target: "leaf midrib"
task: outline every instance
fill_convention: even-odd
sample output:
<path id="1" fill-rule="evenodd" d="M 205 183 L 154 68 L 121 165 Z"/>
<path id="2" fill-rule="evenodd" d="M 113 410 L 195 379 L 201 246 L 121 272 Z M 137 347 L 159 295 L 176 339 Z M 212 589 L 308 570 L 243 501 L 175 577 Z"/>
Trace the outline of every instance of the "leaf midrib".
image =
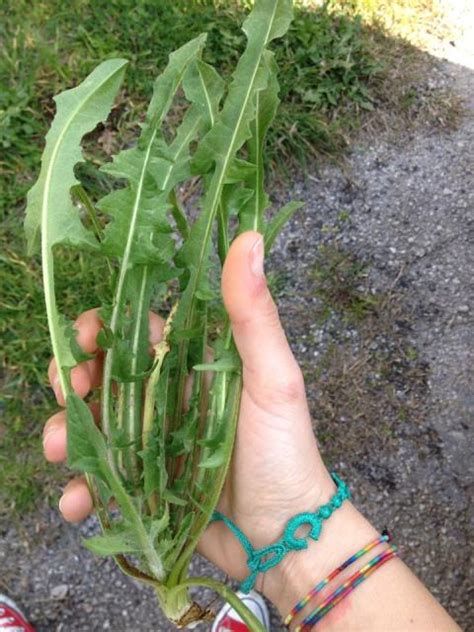
<path id="1" fill-rule="evenodd" d="M 67 122 L 60 132 L 53 149 L 46 173 L 42 199 L 41 216 L 41 232 L 42 238 L 41 242 L 43 274 L 43 282 L 48 324 L 51 335 L 51 341 L 54 357 L 57 358 L 58 372 L 61 387 L 65 398 L 69 390 L 68 382 L 62 369 L 61 354 L 59 348 L 57 332 L 59 325 L 57 318 L 56 299 L 54 288 L 54 264 L 52 256 L 52 248 L 55 243 L 49 243 L 48 221 L 49 217 L 48 213 L 50 188 L 55 163 L 63 141 L 69 130 L 76 116 L 106 83 L 110 81 L 122 68 L 123 64 L 111 74 L 105 77 L 95 90 L 89 93 L 71 113 Z"/>
<path id="2" fill-rule="evenodd" d="M 229 162 L 233 154 L 233 147 L 249 100 L 258 70 L 263 52 L 267 45 L 269 36 L 271 31 L 277 10 L 277 6 L 278 2 L 275 3 L 271 19 L 270 19 L 265 39 L 261 48 L 261 52 L 255 65 L 245 98 L 244 105 L 241 109 L 237 124 L 234 130 L 227 154 L 221 168 L 219 177 L 217 181 L 216 191 L 210 207 L 211 210 L 209 220 L 206 227 L 205 234 L 199 255 L 197 273 L 195 277 L 195 285 L 197 284 L 201 273 L 205 251 L 212 227 L 212 222 L 217 206 L 220 193 L 227 170 Z M 192 315 L 192 309 L 189 314 Z"/>

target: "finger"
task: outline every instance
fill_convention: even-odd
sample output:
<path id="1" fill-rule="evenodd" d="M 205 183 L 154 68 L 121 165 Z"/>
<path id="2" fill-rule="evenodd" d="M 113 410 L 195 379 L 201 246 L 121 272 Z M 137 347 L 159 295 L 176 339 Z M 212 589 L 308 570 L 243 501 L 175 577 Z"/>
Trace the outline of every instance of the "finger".
<path id="1" fill-rule="evenodd" d="M 74 324 L 74 328 L 76 332 L 76 339 L 80 347 L 87 353 L 95 353 L 98 351 L 97 340 L 97 336 L 102 326 L 102 323 L 99 317 L 98 309 L 92 309 L 84 312 L 78 317 Z M 101 372 L 102 366 L 100 358 L 95 358 L 80 364 L 71 371 L 71 381 L 73 390 L 82 398 L 86 396 L 92 388 L 94 388 L 100 384 Z M 59 405 L 64 406 L 65 402 L 64 395 L 61 388 L 55 359 L 53 358 L 50 363 L 48 371 L 49 379 Z"/>
<path id="2" fill-rule="evenodd" d="M 98 309 L 95 308 L 82 313 L 75 322 L 74 327 L 77 331 L 77 342 L 84 351 L 88 353 L 95 353 L 98 349 L 97 340 L 97 336 L 102 328 L 103 324 L 99 316 Z M 150 311 L 149 314 L 149 338 L 152 345 L 156 344 L 161 340 L 164 324 L 163 318 Z"/>
<path id="3" fill-rule="evenodd" d="M 262 236 L 255 232 L 250 231 L 241 235 L 233 242 L 225 262 L 222 279 L 223 299 L 231 321 L 234 338 L 244 366 L 244 383 L 247 390 L 256 397 L 273 398 L 275 403 L 305 400 L 304 385 L 301 372 L 291 350 L 281 325 L 276 306 L 268 289 L 263 268 L 264 248 Z"/>
<path id="4" fill-rule="evenodd" d="M 43 449 L 45 457 L 49 462 L 56 463 L 64 461 L 66 458 L 66 412 L 63 410 L 52 416 L 46 423 L 43 432 Z"/>
<path id="5" fill-rule="evenodd" d="M 157 344 L 161 340 L 165 323 L 164 319 L 159 316 L 153 312 L 149 311 L 149 339 L 152 346 Z"/>
<path id="6" fill-rule="evenodd" d="M 80 364 L 71 371 L 72 389 L 82 398 L 86 397 L 90 390 L 99 386 L 101 382 L 103 360 L 100 354 L 97 357 Z M 97 309 L 93 309 L 81 314 L 76 321 L 74 326 L 77 331 L 77 341 L 84 351 L 88 353 L 97 352 L 98 348 L 96 338 L 102 326 Z M 50 361 L 48 373 L 50 382 L 59 405 L 65 406 L 65 399 L 60 384 L 55 358 Z M 161 340 L 164 324 L 163 319 L 150 311 L 149 337 L 152 345 L 156 344 Z"/>
<path id="7" fill-rule="evenodd" d="M 46 423 L 43 430 L 43 449 L 45 457 L 49 462 L 56 463 L 65 461 L 67 457 L 67 441 L 66 418 L 66 411 L 63 410 L 52 416 Z M 98 403 L 91 403 L 89 406 L 96 422 L 100 419 L 100 407 Z"/>
<path id="8" fill-rule="evenodd" d="M 79 397 L 83 398 L 90 392 L 92 385 L 92 380 L 90 368 L 90 363 L 94 363 L 96 360 L 92 360 L 80 364 L 73 368 L 71 372 L 71 382 L 73 390 Z M 57 401 L 60 406 L 65 406 L 65 399 L 61 387 L 55 359 L 53 358 L 50 363 L 48 371 L 49 380 L 54 392 Z M 97 370 L 94 364 L 94 375 L 97 375 L 98 369 Z"/>
<path id="9" fill-rule="evenodd" d="M 91 496 L 86 482 L 84 478 L 80 478 L 71 480 L 67 485 L 59 502 L 59 509 L 66 521 L 74 523 L 82 521 L 92 512 L 93 504 Z"/>
<path id="10" fill-rule="evenodd" d="M 98 349 L 97 340 L 97 336 L 102 328 L 103 324 L 99 316 L 99 311 L 97 307 L 83 312 L 76 320 L 74 324 L 74 328 L 77 332 L 76 340 L 80 347 L 87 353 L 96 353 Z"/>

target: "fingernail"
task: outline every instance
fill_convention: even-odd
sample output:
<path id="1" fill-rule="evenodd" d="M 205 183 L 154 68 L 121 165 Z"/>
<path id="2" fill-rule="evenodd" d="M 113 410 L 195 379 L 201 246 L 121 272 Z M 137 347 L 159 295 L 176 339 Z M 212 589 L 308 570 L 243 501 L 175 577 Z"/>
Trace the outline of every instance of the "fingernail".
<path id="1" fill-rule="evenodd" d="M 62 514 L 63 512 L 63 508 L 64 500 L 65 496 L 64 495 L 60 497 L 59 504 L 59 510 Z"/>
<path id="2" fill-rule="evenodd" d="M 260 278 L 264 277 L 264 245 L 263 238 L 264 237 L 260 236 L 253 246 L 250 252 L 250 268 L 255 277 Z"/>

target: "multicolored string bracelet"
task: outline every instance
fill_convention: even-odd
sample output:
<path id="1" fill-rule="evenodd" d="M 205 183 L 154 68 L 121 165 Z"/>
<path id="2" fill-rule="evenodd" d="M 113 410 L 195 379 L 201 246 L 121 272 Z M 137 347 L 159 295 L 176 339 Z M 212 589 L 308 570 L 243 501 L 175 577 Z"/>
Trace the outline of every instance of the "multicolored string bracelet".
<path id="1" fill-rule="evenodd" d="M 219 512 L 215 511 L 210 522 L 222 521 L 232 532 L 241 544 L 247 556 L 247 565 L 250 571 L 249 576 L 241 583 L 240 590 L 247 594 L 254 586 L 259 573 L 264 573 L 278 564 L 291 551 L 303 550 L 308 547 L 307 539 L 318 541 L 324 520 L 328 519 L 336 509 L 340 507 L 344 501 L 350 498 L 350 492 L 347 485 L 333 472 L 332 477 L 337 486 L 336 492 L 327 504 L 321 506 L 314 512 L 305 512 L 297 515 L 289 520 L 284 530 L 283 536 L 275 543 L 260 549 L 255 549 L 245 534 L 228 518 Z M 302 526 L 310 526 L 307 536 L 297 536 L 296 532 Z"/>
<path id="2" fill-rule="evenodd" d="M 388 531 L 383 531 L 382 534 L 351 556 L 338 567 L 332 571 L 329 575 L 317 584 L 314 588 L 309 591 L 307 595 L 300 600 L 293 608 L 285 619 L 284 623 L 288 626 L 296 615 L 326 586 L 338 575 L 345 569 L 361 557 L 374 548 L 379 545 L 391 541 L 391 537 Z"/>
<path id="3" fill-rule="evenodd" d="M 398 555 L 397 546 L 391 545 L 388 549 L 375 557 L 340 586 L 312 612 L 295 628 L 294 632 L 303 632 L 309 629 L 317 623 L 331 610 L 370 575 L 387 562 Z"/>

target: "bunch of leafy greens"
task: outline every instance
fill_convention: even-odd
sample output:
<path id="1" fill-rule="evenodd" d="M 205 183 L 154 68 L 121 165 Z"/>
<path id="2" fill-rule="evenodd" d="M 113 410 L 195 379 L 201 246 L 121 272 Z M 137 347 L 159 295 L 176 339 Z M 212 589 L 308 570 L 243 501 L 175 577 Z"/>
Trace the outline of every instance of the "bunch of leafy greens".
<path id="1" fill-rule="evenodd" d="M 240 403 L 241 381 L 240 362 L 227 320 L 213 337 L 208 331 L 216 310 L 222 310 L 212 269 L 223 264 L 233 237 L 249 228 L 263 233 L 268 251 L 281 227 L 299 205 L 294 202 L 283 208 L 272 221 L 265 220 L 269 199 L 264 188 L 264 138 L 278 106 L 277 70 L 269 44 L 286 33 L 292 17 L 292 0 L 257 0 L 243 27 L 248 42 L 228 85 L 201 57 L 206 38 L 202 34 L 170 55 L 168 65 L 155 82 L 153 95 L 136 146 L 122 151 L 100 169 L 117 180 L 117 186 L 94 206 L 74 175 L 74 167 L 82 160 L 81 139 L 108 116 L 128 62 L 119 58 L 103 62 L 79 86 L 56 96 L 57 113 L 47 137 L 39 178 L 29 193 L 25 227 L 31 253 L 41 248 L 45 298 L 51 340 L 62 389 L 66 395 L 69 466 L 86 474 L 103 532 L 85 543 L 96 554 L 113 556 L 124 572 L 152 585 L 167 616 L 180 627 L 208 615 L 189 600 L 188 589 L 196 584 L 212 587 L 236 606 L 252 630 L 262 627 L 225 586 L 209 578 L 189 578 L 188 570 L 190 559 L 218 501 L 230 461 Z M 72 325 L 59 310 L 55 288 L 54 265 L 58 245 L 73 247 L 108 259 L 113 281 L 113 298 L 100 309 L 103 326 L 97 340 L 104 357 L 100 426 L 96 426 L 88 405 L 71 390 L 70 370 L 86 358 L 77 345 Z M 179 298 L 169 314 L 161 340 L 149 354 L 149 308 L 158 287 L 179 284 Z M 179 201 L 179 193 L 186 181 L 200 177 L 202 194 L 197 217 L 191 223 Z M 187 101 L 180 124 L 171 136 L 163 124 L 175 100 Z M 86 223 L 77 208 L 77 195 L 89 210 L 93 221 Z M 119 516 L 108 513 L 110 498 L 115 499 Z M 208 346 L 212 346 L 213 358 L 209 363 Z M 191 396 L 186 399 L 192 374 Z"/>

